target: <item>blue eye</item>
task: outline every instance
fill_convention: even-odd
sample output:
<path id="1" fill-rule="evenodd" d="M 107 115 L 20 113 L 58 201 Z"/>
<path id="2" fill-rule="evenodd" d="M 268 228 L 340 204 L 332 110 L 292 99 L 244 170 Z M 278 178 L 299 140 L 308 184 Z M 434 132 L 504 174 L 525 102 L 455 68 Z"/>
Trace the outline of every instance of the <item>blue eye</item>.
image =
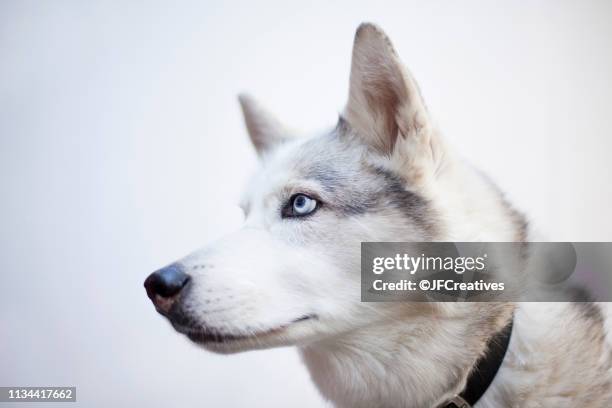
<path id="1" fill-rule="evenodd" d="M 318 201 L 304 194 L 296 194 L 291 198 L 287 204 L 283 209 L 282 214 L 285 217 L 299 217 L 308 215 L 313 213 L 317 209 L 318 205 Z"/>

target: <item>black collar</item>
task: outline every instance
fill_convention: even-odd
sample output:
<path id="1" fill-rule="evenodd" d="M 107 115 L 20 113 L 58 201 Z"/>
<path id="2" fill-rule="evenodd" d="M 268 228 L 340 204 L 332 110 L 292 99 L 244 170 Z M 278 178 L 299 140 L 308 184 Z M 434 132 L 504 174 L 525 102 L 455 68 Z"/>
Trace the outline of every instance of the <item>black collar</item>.
<path id="1" fill-rule="evenodd" d="M 471 408 L 484 394 L 493 381 L 504 359 L 510 340 L 513 324 L 513 319 L 501 330 L 497 333 L 488 341 L 486 354 L 478 360 L 477 364 L 472 370 L 468 378 L 466 386 L 462 392 L 446 403 L 441 406 L 441 408 Z"/>

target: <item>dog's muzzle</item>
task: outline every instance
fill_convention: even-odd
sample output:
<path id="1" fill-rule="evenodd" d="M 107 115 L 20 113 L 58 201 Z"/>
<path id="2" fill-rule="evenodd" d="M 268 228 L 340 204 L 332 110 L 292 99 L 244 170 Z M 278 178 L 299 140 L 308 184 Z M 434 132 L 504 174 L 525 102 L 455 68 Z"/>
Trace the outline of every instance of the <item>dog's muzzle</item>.
<path id="1" fill-rule="evenodd" d="M 152 301 L 158 311 L 163 314 L 167 314 L 179 297 L 180 293 L 190 280 L 190 276 L 184 272 L 182 267 L 178 264 L 172 264 L 154 272 L 148 276 L 144 283 L 145 288 L 148 296 Z"/>

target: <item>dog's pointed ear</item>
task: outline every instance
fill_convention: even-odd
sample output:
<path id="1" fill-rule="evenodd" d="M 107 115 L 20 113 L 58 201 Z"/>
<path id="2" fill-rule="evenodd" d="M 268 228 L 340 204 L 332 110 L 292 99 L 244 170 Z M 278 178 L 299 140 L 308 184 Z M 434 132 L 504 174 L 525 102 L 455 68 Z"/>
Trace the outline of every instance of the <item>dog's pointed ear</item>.
<path id="1" fill-rule="evenodd" d="M 371 146 L 385 154 L 392 154 L 399 138 L 405 139 L 416 136 L 429 123 L 428 114 L 416 83 L 400 61 L 389 39 L 379 27 L 369 23 L 363 23 L 358 28 L 355 36 L 350 77 L 349 99 L 343 116 L 353 130 Z"/>
<path id="2" fill-rule="evenodd" d="M 242 109 L 245 122 L 250 138 L 257 152 L 260 157 L 273 148 L 288 139 L 289 131 L 272 115 L 268 112 L 253 98 L 249 95 L 245 94 L 240 94 L 238 98 Z"/>

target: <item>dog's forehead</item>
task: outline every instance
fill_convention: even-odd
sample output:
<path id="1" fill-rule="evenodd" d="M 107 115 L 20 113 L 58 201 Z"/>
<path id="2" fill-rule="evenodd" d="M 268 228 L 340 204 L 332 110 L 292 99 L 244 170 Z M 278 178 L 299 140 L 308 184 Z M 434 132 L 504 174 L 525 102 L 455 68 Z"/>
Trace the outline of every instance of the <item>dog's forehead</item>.
<path id="1" fill-rule="evenodd" d="M 335 131 L 308 138 L 298 138 L 285 142 L 265 157 L 260 168 L 255 173 L 242 196 L 241 205 L 250 207 L 249 203 L 274 195 L 281 193 L 291 187 L 304 188 L 329 194 L 348 194 L 348 189 L 358 188 L 357 184 L 361 181 L 365 184 L 368 177 L 368 172 L 365 167 L 363 149 L 359 144 L 351 142 Z"/>
<path id="2" fill-rule="evenodd" d="M 310 181 L 318 183 L 322 188 L 331 188 L 340 181 L 345 181 L 350 179 L 357 178 L 357 174 L 364 171 L 363 150 L 359 146 L 344 139 L 336 133 L 332 132 L 304 140 L 297 140 L 287 143 L 276 150 L 263 165 L 260 173 L 266 180 L 275 180 L 280 183 L 285 183 L 289 181 Z"/>

